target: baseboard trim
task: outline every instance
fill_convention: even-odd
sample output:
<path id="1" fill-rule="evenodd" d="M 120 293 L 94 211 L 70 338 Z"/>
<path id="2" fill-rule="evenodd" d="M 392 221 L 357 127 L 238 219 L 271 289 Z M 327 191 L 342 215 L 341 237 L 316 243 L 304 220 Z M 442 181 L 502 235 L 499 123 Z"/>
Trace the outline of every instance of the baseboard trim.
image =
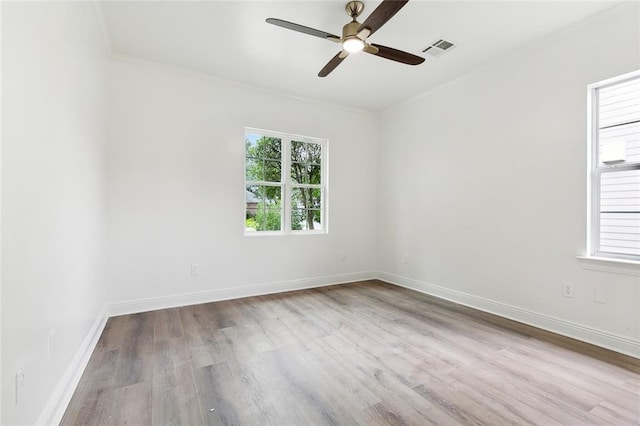
<path id="1" fill-rule="evenodd" d="M 108 305 L 107 312 L 110 317 L 176 307 L 255 296 L 285 292 L 353 282 L 374 279 L 376 275 L 375 271 L 365 271 L 352 273 L 295 280 L 269 283 L 220 289 L 202 292 L 135 300 L 113 303 Z"/>
<path id="2" fill-rule="evenodd" d="M 41 413 L 36 423 L 38 425 L 57 425 L 61 422 L 62 418 L 85 369 L 104 329 L 107 319 L 107 307 L 103 308 L 86 335 L 72 360 Z"/>
<path id="3" fill-rule="evenodd" d="M 513 320 L 568 337 L 618 352 L 636 358 L 640 358 L 640 341 L 599 330 L 543 314 L 455 290 L 382 271 L 378 271 L 376 279 L 395 285 L 417 291 L 496 315 Z"/>

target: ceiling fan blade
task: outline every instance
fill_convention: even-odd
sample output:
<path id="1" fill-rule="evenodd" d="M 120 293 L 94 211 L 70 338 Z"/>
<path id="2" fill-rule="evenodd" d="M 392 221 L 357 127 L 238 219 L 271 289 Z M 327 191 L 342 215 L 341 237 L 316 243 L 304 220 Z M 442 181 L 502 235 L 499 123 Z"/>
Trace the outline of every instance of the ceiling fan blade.
<path id="1" fill-rule="evenodd" d="M 345 51 L 341 51 L 332 58 L 323 68 L 318 74 L 319 77 L 325 77 L 329 74 L 348 56 L 348 52 Z"/>
<path id="2" fill-rule="evenodd" d="M 330 40 L 330 41 L 339 42 L 341 41 L 340 37 L 326 32 L 283 20 L 275 18 L 267 18 L 266 22 L 274 25 L 306 34 Z"/>
<path id="3" fill-rule="evenodd" d="M 377 31 L 381 27 L 397 13 L 409 0 L 384 0 L 367 18 L 360 27 L 358 31 L 360 31 L 365 28 L 370 28 L 370 35 Z"/>
<path id="4" fill-rule="evenodd" d="M 417 65 L 423 63 L 426 59 L 419 56 L 392 48 L 375 44 L 371 44 L 372 49 L 368 46 L 365 47 L 364 51 L 371 54 L 384 58 L 403 63 L 411 65 Z"/>

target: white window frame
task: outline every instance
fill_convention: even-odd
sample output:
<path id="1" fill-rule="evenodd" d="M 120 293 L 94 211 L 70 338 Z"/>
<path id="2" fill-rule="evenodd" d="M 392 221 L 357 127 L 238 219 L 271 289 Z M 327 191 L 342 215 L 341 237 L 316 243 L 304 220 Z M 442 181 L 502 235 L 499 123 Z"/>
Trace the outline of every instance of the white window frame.
<path id="1" fill-rule="evenodd" d="M 640 265 L 640 256 L 605 252 L 600 251 L 600 179 L 603 173 L 614 171 L 635 170 L 640 168 L 638 164 L 607 166 L 599 166 L 599 118 L 598 91 L 603 88 L 618 84 L 634 79 L 640 78 L 640 70 L 639 70 L 589 85 L 587 106 L 588 110 L 588 143 L 587 158 L 588 164 L 587 173 L 587 238 L 586 257 L 579 256 L 579 259 L 596 259 L 602 262 L 608 260 L 633 266 Z"/>
<path id="2" fill-rule="evenodd" d="M 281 182 L 248 181 L 246 177 L 246 149 L 244 149 L 243 159 L 244 179 L 244 190 L 250 185 L 281 186 L 282 192 L 281 231 L 247 231 L 243 222 L 244 235 L 252 237 L 259 236 L 304 235 L 328 234 L 328 139 L 267 130 L 246 126 L 244 135 L 246 140 L 247 133 L 252 133 L 280 139 L 282 144 Z M 307 187 L 319 188 L 321 192 L 321 207 L 322 229 L 315 230 L 292 230 L 291 215 L 292 217 L 291 196 L 293 188 L 309 188 Z M 321 181 L 320 185 L 299 184 L 292 181 L 291 176 L 291 141 L 317 144 L 321 146 Z"/>

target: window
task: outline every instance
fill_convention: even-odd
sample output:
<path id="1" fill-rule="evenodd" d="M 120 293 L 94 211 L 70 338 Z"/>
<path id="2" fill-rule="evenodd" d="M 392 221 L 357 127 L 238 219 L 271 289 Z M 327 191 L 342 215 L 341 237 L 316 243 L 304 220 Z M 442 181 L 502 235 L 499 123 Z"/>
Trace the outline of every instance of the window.
<path id="1" fill-rule="evenodd" d="M 590 205 L 588 246 L 588 256 L 607 257 L 640 261 L 640 71 L 595 84 L 589 87 L 590 111 L 590 158 L 589 179 Z"/>
<path id="2" fill-rule="evenodd" d="M 327 233 L 326 194 L 327 179 L 326 162 L 327 141 L 323 139 L 293 135 L 247 128 L 245 132 L 245 235 L 304 233 Z"/>

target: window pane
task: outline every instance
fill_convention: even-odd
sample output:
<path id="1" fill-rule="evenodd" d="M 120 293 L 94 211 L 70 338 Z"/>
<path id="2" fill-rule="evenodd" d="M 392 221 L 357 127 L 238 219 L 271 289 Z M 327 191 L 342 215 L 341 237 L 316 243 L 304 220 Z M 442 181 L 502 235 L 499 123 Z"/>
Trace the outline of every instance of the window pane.
<path id="1" fill-rule="evenodd" d="M 264 177 L 263 173 L 262 168 L 257 166 L 258 161 L 259 162 L 263 160 L 258 160 L 248 157 L 247 157 L 245 161 L 245 179 L 251 181 L 261 181 Z"/>
<path id="2" fill-rule="evenodd" d="M 599 130 L 599 151 L 600 165 L 613 164 L 621 164 L 640 163 L 640 121 Z"/>
<path id="3" fill-rule="evenodd" d="M 246 159 L 245 168 L 246 179 L 255 181 L 281 182 L 282 143 L 281 139 L 249 133 L 245 138 L 245 155 Z"/>
<path id="4" fill-rule="evenodd" d="M 266 160 L 263 162 L 264 178 L 265 181 L 274 182 L 281 182 L 281 161 Z"/>
<path id="5" fill-rule="evenodd" d="M 640 163 L 640 77 L 598 89 L 598 113 L 599 166 L 608 166 L 620 164 Z"/>
<path id="6" fill-rule="evenodd" d="M 249 185 L 249 187 L 255 188 L 254 194 L 263 202 L 268 205 L 279 204 L 281 200 L 282 196 L 282 190 L 281 186 L 277 185 L 273 186 L 263 185 Z"/>
<path id="7" fill-rule="evenodd" d="M 257 187 L 250 185 L 246 187 L 245 194 L 246 214 L 246 218 L 254 217 L 256 213 L 259 204 L 263 199 L 258 195 L 259 193 Z"/>
<path id="8" fill-rule="evenodd" d="M 248 185 L 245 192 L 246 210 L 245 230 L 249 232 L 260 231 L 277 231 L 281 230 L 282 216 L 282 190 L 281 186 L 253 185 Z"/>
<path id="9" fill-rule="evenodd" d="M 634 255 L 640 255 L 640 170 L 627 170 L 625 171 L 614 171 L 602 173 L 600 183 L 600 251 L 603 252 Z"/>
<path id="10" fill-rule="evenodd" d="M 245 170 L 246 174 L 246 180 L 252 181 L 281 182 L 281 161 L 267 160 L 248 158 L 247 157 Z"/>
<path id="11" fill-rule="evenodd" d="M 293 188 L 291 197 L 292 219 L 292 230 L 323 230 L 320 213 L 321 209 L 321 190 L 318 188 Z"/>
<path id="12" fill-rule="evenodd" d="M 295 188 L 295 186 L 292 190 L 292 195 L 291 199 L 292 203 L 292 208 L 300 208 L 311 209 L 309 208 L 319 209 L 321 205 L 321 192 L 320 188 Z"/>
<path id="13" fill-rule="evenodd" d="M 291 178 L 294 183 L 307 184 L 317 185 L 321 184 L 321 165 L 298 163 L 291 163 Z"/>
<path id="14" fill-rule="evenodd" d="M 316 143 L 312 143 L 296 141 L 292 141 L 291 152 L 291 160 L 297 162 L 306 163 L 321 164 L 321 145 Z"/>
<path id="15" fill-rule="evenodd" d="M 245 141 L 246 152 L 246 156 L 249 157 L 261 159 L 271 159 L 282 160 L 282 143 L 280 138 L 248 134 Z"/>
<path id="16" fill-rule="evenodd" d="M 291 141 L 291 171 L 290 175 L 293 182 L 305 184 L 320 184 L 321 180 L 321 164 L 322 148 L 320 144 L 295 141 Z"/>
<path id="17" fill-rule="evenodd" d="M 640 78 L 636 78 L 631 80 L 599 89 L 599 128 L 609 127 L 640 120 Z"/>
<path id="18" fill-rule="evenodd" d="M 278 208 L 266 208 L 264 211 L 264 216 L 260 216 L 260 212 L 257 217 L 258 231 L 281 231 L 281 224 L 282 210 Z"/>
<path id="19" fill-rule="evenodd" d="M 322 230 L 323 228 L 321 217 L 321 210 L 292 209 L 292 230 Z"/>

